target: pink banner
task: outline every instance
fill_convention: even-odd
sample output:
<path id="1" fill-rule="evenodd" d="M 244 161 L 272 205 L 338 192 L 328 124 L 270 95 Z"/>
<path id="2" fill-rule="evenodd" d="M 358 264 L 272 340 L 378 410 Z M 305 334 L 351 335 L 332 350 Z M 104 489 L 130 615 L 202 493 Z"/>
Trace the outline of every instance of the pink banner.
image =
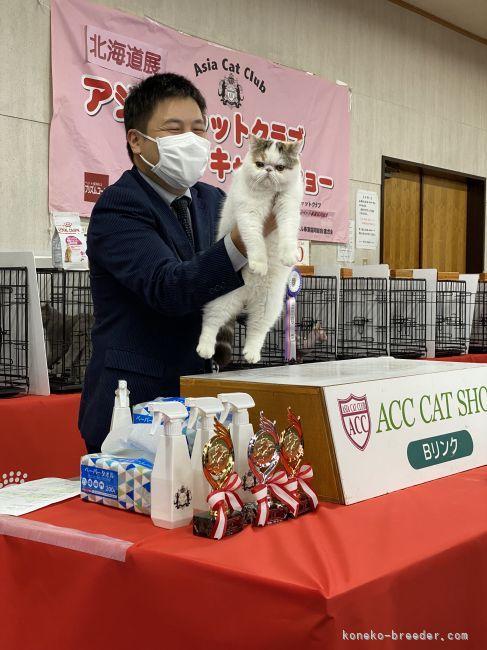
<path id="1" fill-rule="evenodd" d="M 191 79 L 204 95 L 208 105 L 209 136 L 212 147 L 209 166 L 203 180 L 227 190 L 233 174 L 246 154 L 250 134 L 277 140 L 303 140 L 301 156 L 305 187 L 300 238 L 332 242 L 346 242 L 348 238 L 349 120 L 349 89 L 307 73 L 278 65 L 266 60 L 185 35 L 147 20 L 80 0 L 51 0 L 52 67 L 53 75 L 53 117 L 51 122 L 49 168 L 49 210 L 76 212 L 88 216 L 101 192 L 131 165 L 126 150 L 123 122 L 124 101 L 131 86 L 148 75 L 168 71 L 181 74 Z"/>

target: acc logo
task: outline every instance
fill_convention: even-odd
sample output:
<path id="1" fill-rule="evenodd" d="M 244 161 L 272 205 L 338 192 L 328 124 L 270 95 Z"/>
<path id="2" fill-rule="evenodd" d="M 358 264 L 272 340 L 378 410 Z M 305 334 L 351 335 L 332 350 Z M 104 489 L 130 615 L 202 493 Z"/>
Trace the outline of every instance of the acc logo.
<path id="1" fill-rule="evenodd" d="M 242 87 L 234 75 L 231 73 L 219 82 L 218 94 L 223 104 L 233 106 L 239 108 L 244 98 L 242 94 Z"/>
<path id="2" fill-rule="evenodd" d="M 343 426 L 346 434 L 354 446 L 360 450 L 364 450 L 369 441 L 371 430 L 371 426 L 370 415 L 366 396 L 357 396 L 350 394 L 348 398 L 342 400 L 338 400 L 338 404 Z"/>

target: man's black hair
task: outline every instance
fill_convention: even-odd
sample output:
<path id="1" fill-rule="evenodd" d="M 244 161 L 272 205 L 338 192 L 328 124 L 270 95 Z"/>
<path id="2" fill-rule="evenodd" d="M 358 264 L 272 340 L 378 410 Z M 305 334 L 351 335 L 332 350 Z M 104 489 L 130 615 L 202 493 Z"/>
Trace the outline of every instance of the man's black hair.
<path id="1" fill-rule="evenodd" d="M 206 115 L 206 103 L 202 94 L 190 80 L 180 75 L 172 73 L 155 74 L 145 79 L 131 89 L 125 101 L 124 108 L 124 121 L 126 133 L 131 129 L 136 129 L 146 134 L 147 125 L 158 103 L 163 100 L 174 97 L 191 98 L 197 103 L 203 115 Z M 130 159 L 133 163 L 133 154 L 128 141 L 127 148 Z"/>

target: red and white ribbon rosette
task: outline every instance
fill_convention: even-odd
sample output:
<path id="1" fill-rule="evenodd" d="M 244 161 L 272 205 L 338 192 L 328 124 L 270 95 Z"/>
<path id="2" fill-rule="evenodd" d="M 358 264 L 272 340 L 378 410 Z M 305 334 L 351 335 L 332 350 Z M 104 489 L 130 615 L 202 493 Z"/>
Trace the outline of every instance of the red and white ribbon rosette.
<path id="1" fill-rule="evenodd" d="M 309 484 L 309 482 L 313 477 L 313 470 L 310 464 L 304 464 L 297 473 L 294 478 L 295 478 L 297 482 L 300 489 L 308 496 L 312 503 L 315 510 L 318 505 L 318 498 L 316 494 Z"/>
<path id="2" fill-rule="evenodd" d="M 212 511 L 217 510 L 217 516 L 215 524 L 212 531 L 211 537 L 214 539 L 221 539 L 225 534 L 227 526 L 227 518 L 226 505 L 228 505 L 231 511 L 242 509 L 243 505 L 242 501 L 236 491 L 242 487 L 242 482 L 237 473 L 233 472 L 228 477 L 224 484 L 220 488 L 209 493 L 207 499 L 209 506 Z"/>
<path id="3" fill-rule="evenodd" d="M 269 480 L 254 487 L 252 491 L 256 498 L 258 509 L 256 517 L 256 525 L 263 526 L 267 524 L 269 517 L 269 508 L 267 498 L 269 491 L 273 493 L 279 500 L 282 503 L 287 506 L 294 516 L 296 516 L 299 504 L 294 495 L 298 486 L 297 480 L 293 478 L 290 479 L 284 471 L 280 470 L 273 475 Z"/>

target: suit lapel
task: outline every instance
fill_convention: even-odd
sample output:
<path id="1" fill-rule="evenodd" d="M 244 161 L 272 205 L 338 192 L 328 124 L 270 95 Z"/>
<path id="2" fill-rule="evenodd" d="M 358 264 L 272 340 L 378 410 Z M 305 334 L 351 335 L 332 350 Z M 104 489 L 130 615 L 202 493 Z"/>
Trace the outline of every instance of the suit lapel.
<path id="1" fill-rule="evenodd" d="M 194 254 L 187 236 L 183 228 L 172 210 L 157 193 L 138 173 L 134 167 L 132 171 L 137 182 L 141 184 L 150 199 L 154 209 L 158 216 L 163 229 L 167 234 L 168 239 L 167 243 L 171 246 L 181 260 L 186 261 L 192 259 Z"/>
<path id="2" fill-rule="evenodd" d="M 191 260 L 194 254 L 189 240 L 184 230 L 173 211 L 170 207 L 165 204 L 163 200 L 158 197 L 160 202 L 159 214 L 162 214 L 162 219 L 163 225 L 174 245 L 182 261 Z"/>
<path id="3" fill-rule="evenodd" d="M 206 250 L 213 242 L 212 224 L 208 214 L 208 206 L 200 199 L 198 191 L 194 188 L 190 188 L 192 200 L 190 210 L 193 228 L 193 234 L 195 242 L 195 249 L 197 252 Z"/>

